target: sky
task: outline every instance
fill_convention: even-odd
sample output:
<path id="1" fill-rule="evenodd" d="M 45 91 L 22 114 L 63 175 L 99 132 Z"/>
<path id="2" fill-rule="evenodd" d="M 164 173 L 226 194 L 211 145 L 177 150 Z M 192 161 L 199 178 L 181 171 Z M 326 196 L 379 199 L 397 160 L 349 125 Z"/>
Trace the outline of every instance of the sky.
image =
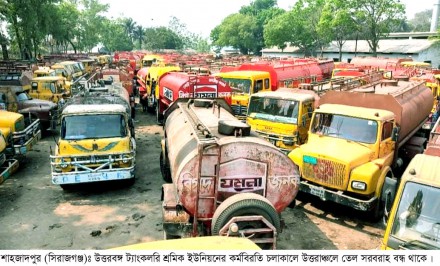
<path id="1" fill-rule="evenodd" d="M 245 6 L 250 4 L 253 0 L 153 0 L 99 0 L 100 3 L 109 4 L 110 7 L 107 15 L 111 18 L 124 17 L 130 17 L 139 25 L 146 27 L 167 26 L 172 16 L 178 18 L 181 23 L 186 25 L 189 32 L 199 34 L 205 38 L 209 38 L 211 30 L 221 23 L 224 18 L 233 13 L 238 13 L 241 6 Z M 400 0 L 406 7 L 406 12 L 408 19 L 413 18 L 415 13 L 429 9 L 433 7 L 437 0 Z M 278 7 L 288 10 L 295 4 L 296 0 L 278 0 Z"/>

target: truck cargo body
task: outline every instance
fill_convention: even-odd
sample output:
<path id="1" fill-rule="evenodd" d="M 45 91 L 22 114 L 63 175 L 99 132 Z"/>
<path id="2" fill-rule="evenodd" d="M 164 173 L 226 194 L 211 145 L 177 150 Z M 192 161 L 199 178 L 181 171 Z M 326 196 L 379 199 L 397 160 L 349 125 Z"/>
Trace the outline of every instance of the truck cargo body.
<path id="1" fill-rule="evenodd" d="M 406 82 L 401 81 L 397 86 L 382 86 L 372 87 L 373 93 L 361 92 L 350 92 L 330 91 L 320 98 L 320 107 L 315 110 L 310 128 L 308 142 L 291 152 L 289 156 L 301 169 L 302 178 L 300 191 L 318 196 L 324 200 L 331 200 L 364 211 L 373 211 L 375 218 L 379 217 L 383 202 L 396 188 L 396 180 L 414 155 L 423 152 L 423 146 L 426 141 L 422 127 L 429 115 L 432 101 L 432 95 L 429 89 L 422 83 Z"/>
<path id="2" fill-rule="evenodd" d="M 165 235 L 182 237 L 222 234 L 234 224 L 238 226 L 238 230 L 252 239 L 258 238 L 263 243 L 275 245 L 276 233 L 280 231 L 279 215 L 294 199 L 297 193 L 299 179 L 297 167 L 280 151 L 268 142 L 253 135 L 249 127 L 234 117 L 227 109 L 227 104 L 219 98 L 216 102 L 209 100 L 192 100 L 178 99 L 166 113 L 167 117 L 164 127 L 165 134 L 162 143 L 161 168 L 164 179 L 173 183 L 164 185 L 164 199 L 163 206 Z M 266 207 L 264 211 L 260 210 L 253 212 L 253 204 L 248 202 L 259 202 Z M 238 201 L 244 206 L 229 213 Z M 246 231 L 243 225 L 248 223 L 250 231 Z M 253 237 L 248 234 L 253 231 L 257 236 Z M 226 216 L 220 214 L 224 211 Z"/>

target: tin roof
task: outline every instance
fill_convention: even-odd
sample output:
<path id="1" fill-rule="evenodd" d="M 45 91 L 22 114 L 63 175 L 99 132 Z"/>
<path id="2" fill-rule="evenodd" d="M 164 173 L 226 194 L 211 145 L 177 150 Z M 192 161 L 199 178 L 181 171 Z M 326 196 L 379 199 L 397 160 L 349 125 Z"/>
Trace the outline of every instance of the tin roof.
<path id="1" fill-rule="evenodd" d="M 377 53 L 388 53 L 411 54 L 416 54 L 428 49 L 436 42 L 436 40 L 422 39 L 384 39 L 379 41 L 378 46 Z M 372 52 L 366 40 L 358 40 L 356 44 L 355 40 L 347 40 L 342 47 L 342 52 L 349 52 L 368 53 Z M 283 50 L 276 47 L 265 48 L 261 51 L 264 53 L 278 52 L 281 53 L 293 53 L 301 51 L 298 47 L 288 46 Z M 333 53 L 338 53 L 339 49 L 336 41 L 332 41 L 322 52 Z"/>

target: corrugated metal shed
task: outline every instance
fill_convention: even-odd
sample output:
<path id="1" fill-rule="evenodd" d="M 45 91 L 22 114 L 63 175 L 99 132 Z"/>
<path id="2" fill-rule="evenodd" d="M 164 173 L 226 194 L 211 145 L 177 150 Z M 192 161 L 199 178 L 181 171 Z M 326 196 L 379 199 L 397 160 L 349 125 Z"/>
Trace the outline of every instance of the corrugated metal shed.
<path id="1" fill-rule="evenodd" d="M 416 54 L 428 49 L 434 44 L 435 40 L 421 39 L 398 39 L 390 40 L 379 40 L 377 52 L 380 53 L 388 53 L 411 54 Z M 367 41 L 363 40 L 357 40 L 357 50 L 356 47 L 356 40 L 347 40 L 344 44 L 342 48 L 342 52 L 348 53 L 349 52 L 355 52 L 355 50 L 359 53 L 370 53 L 371 51 Z M 338 52 L 339 50 L 336 42 L 332 42 L 328 47 L 324 49 L 324 52 Z"/>

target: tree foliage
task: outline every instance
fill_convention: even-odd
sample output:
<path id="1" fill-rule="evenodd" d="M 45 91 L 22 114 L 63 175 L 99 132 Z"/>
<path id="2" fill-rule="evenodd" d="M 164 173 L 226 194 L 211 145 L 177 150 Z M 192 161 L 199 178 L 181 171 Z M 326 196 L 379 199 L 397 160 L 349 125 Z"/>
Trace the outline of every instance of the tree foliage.
<path id="1" fill-rule="evenodd" d="M 431 20 L 432 18 L 432 14 L 433 10 L 432 9 L 429 9 L 422 11 L 415 14 L 413 19 L 409 20 L 409 26 L 410 26 L 409 30 L 416 32 L 428 32 L 430 29 Z"/>
<path id="2" fill-rule="evenodd" d="M 404 5 L 400 4 L 398 0 L 350 0 L 351 3 L 356 11 L 356 17 L 357 23 L 363 25 L 365 30 L 363 36 L 367 41 L 374 56 L 377 56 L 378 43 L 381 38 L 386 36 L 390 33 L 390 29 L 401 21 L 404 17 L 405 12 Z"/>

